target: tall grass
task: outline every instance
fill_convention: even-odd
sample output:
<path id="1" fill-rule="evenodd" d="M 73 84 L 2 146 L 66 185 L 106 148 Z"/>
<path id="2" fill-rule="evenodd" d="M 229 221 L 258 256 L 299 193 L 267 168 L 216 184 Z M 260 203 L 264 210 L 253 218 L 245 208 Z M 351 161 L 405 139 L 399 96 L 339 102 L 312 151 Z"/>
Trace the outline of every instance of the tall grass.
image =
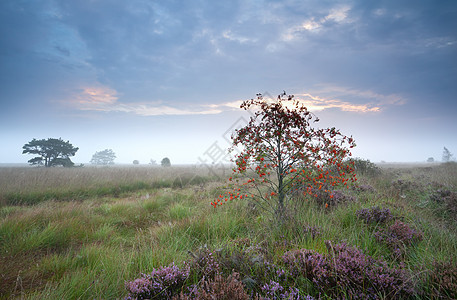
<path id="1" fill-rule="evenodd" d="M 0 206 L 20 204 L 31 205 L 48 200 L 80 200 L 92 197 L 113 196 L 120 196 L 125 193 L 152 188 L 180 188 L 190 185 L 201 185 L 207 182 L 216 180 L 225 173 L 225 169 L 214 169 L 210 171 L 204 167 L 171 167 L 167 168 L 143 166 L 135 167 L 110 166 L 105 167 L 52 168 L 34 167 L 10 168 L 0 168 Z"/>

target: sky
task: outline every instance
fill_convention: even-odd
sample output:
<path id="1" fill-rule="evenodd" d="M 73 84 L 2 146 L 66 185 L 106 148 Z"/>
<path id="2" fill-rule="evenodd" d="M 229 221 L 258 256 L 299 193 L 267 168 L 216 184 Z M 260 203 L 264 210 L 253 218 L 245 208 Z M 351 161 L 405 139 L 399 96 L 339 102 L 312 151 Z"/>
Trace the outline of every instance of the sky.
<path id="1" fill-rule="evenodd" d="M 172 164 L 218 164 L 228 159 L 223 153 L 230 145 L 230 132 L 246 123 L 250 115 L 239 108 L 241 101 L 252 98 L 258 93 L 275 96 L 284 90 L 302 101 L 320 120 L 318 127 L 336 127 L 357 141 L 352 155 L 376 162 L 424 162 L 430 157 L 440 161 L 444 146 L 457 155 L 457 0 L 359 1 L 290 0 L 280 1 L 255 0 L 223 1 L 84 0 L 72 1 L 42 0 L 1 0 L 0 8 L 0 163 L 25 163 L 34 156 L 22 155 L 22 146 L 33 139 L 61 138 L 79 148 L 72 161 L 87 164 L 96 151 L 111 149 L 118 155 L 115 162 L 131 164 L 134 159 L 143 164 L 169 156 Z"/>

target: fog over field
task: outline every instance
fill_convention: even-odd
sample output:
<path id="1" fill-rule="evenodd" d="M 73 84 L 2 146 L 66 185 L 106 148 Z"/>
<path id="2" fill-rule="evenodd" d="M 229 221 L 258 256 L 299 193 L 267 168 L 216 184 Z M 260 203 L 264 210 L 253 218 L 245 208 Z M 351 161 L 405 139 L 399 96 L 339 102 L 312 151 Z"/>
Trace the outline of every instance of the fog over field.
<path id="1" fill-rule="evenodd" d="M 0 5 L 0 164 L 25 163 L 34 156 L 22 154 L 22 146 L 33 139 L 61 138 L 79 148 L 72 162 L 88 164 L 95 152 L 111 148 L 116 154 L 115 164 L 149 163 L 152 158 L 159 164 L 167 156 L 173 164 L 218 164 L 228 160 L 224 152 L 230 145 L 230 134 L 234 128 L 245 125 L 250 115 L 239 108 L 240 102 L 261 93 L 274 98 L 284 90 L 305 104 L 321 121 L 313 125 L 325 128 L 334 126 L 357 141 L 352 155 L 376 162 L 424 162 L 431 157 L 441 162 L 444 146 L 452 153 L 457 153 L 457 83 L 457 1 L 451 1 L 206 1 L 31 1 L 4 0 Z"/>

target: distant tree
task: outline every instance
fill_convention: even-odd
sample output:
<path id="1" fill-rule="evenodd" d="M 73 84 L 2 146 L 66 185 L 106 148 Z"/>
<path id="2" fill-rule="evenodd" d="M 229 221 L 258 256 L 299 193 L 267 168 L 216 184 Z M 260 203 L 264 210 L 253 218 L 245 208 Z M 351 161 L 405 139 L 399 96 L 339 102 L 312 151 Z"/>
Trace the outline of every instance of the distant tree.
<path id="1" fill-rule="evenodd" d="M 139 165 L 139 160 L 133 160 L 133 164 L 135 165 Z"/>
<path id="2" fill-rule="evenodd" d="M 23 146 L 23 150 L 22 154 L 34 154 L 39 155 L 27 161 L 32 165 L 43 165 L 46 167 L 58 166 L 71 167 L 75 165 L 70 159 L 70 157 L 75 155 L 75 154 L 79 149 L 78 147 L 74 147 L 69 141 L 63 141 L 60 137 L 59 139 L 51 138 L 46 139 L 39 139 L 41 140 L 34 139 Z"/>
<path id="3" fill-rule="evenodd" d="M 157 164 L 156 160 L 150 159 L 150 160 L 149 164 L 154 166 L 158 165 Z"/>
<path id="4" fill-rule="evenodd" d="M 434 158 L 433 157 L 429 157 L 427 160 L 428 163 L 433 163 L 434 162 Z"/>
<path id="5" fill-rule="evenodd" d="M 166 157 L 162 159 L 161 164 L 162 167 L 170 167 L 171 165 L 170 159 L 167 157 Z"/>
<path id="6" fill-rule="evenodd" d="M 116 157 L 115 152 L 111 149 L 104 149 L 106 150 L 96 152 L 95 155 L 94 153 L 90 162 L 91 164 L 100 165 L 110 165 L 114 164 L 114 161 Z"/>
<path id="7" fill-rule="evenodd" d="M 448 162 L 452 160 L 453 155 L 445 146 L 443 150 L 442 161 L 444 162 Z"/>

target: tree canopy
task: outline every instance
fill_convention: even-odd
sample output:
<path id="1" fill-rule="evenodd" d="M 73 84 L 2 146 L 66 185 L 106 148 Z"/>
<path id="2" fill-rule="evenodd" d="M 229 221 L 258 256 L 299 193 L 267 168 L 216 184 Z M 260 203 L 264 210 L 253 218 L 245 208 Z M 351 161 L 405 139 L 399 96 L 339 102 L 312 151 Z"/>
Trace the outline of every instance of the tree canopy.
<path id="1" fill-rule="evenodd" d="M 445 146 L 443 150 L 442 161 L 444 162 L 448 162 L 452 161 L 453 157 L 453 155 Z"/>
<path id="2" fill-rule="evenodd" d="M 170 159 L 167 157 L 166 157 L 162 159 L 161 164 L 162 167 L 170 167 L 171 165 Z"/>
<path id="3" fill-rule="evenodd" d="M 75 165 L 70 159 L 71 156 L 74 156 L 79 149 L 78 147 L 74 147 L 69 141 L 63 141 L 60 137 L 59 139 L 51 138 L 46 139 L 39 139 L 41 140 L 34 139 L 23 146 L 23 154 L 32 154 L 39 155 L 27 161 L 32 165 L 43 165 L 46 167 L 59 166 L 70 167 Z"/>
<path id="4" fill-rule="evenodd" d="M 110 165 L 114 164 L 114 161 L 116 157 L 115 152 L 111 149 L 106 149 L 102 151 L 97 151 L 95 154 L 94 153 L 90 162 L 91 164 L 100 165 Z"/>

